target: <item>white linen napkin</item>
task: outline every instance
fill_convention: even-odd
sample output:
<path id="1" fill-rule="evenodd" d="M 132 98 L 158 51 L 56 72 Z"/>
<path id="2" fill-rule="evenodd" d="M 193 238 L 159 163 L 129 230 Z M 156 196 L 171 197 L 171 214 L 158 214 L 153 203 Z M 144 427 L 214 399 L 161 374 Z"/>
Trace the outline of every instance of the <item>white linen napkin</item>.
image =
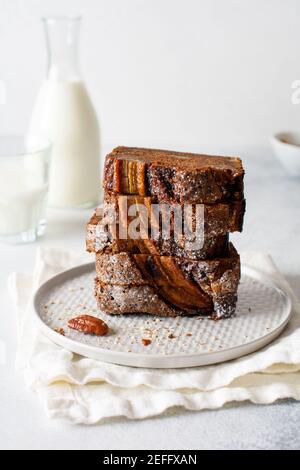
<path id="1" fill-rule="evenodd" d="M 293 302 L 293 316 L 288 326 L 280 337 L 270 345 L 257 352 L 233 361 L 211 366 L 181 369 L 140 369 L 104 363 L 76 355 L 51 342 L 37 330 L 29 303 L 32 293 L 44 281 L 63 270 L 87 261 L 86 255 L 79 256 L 73 252 L 63 252 L 50 249 L 42 249 L 38 254 L 35 269 L 33 275 L 14 273 L 9 277 L 9 287 L 16 308 L 18 319 L 18 332 L 17 369 L 24 373 L 27 385 L 37 393 L 49 417 L 60 419 L 75 423 L 93 424 L 104 419 L 121 416 L 133 419 L 141 419 L 161 414 L 172 407 L 177 406 L 190 410 L 198 410 L 222 407 L 225 403 L 249 400 L 255 403 L 267 404 L 282 398 L 300 399 L 300 306 L 287 283 L 279 272 L 269 256 L 255 252 L 242 254 L 242 262 L 259 269 L 276 278 L 291 295 Z"/>

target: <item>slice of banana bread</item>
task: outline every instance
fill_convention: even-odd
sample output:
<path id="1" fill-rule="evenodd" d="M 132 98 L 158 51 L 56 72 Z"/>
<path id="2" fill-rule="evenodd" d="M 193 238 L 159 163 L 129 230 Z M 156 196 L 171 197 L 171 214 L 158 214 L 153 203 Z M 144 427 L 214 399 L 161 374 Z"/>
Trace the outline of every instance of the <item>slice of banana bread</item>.
<path id="1" fill-rule="evenodd" d="M 116 254 L 96 254 L 96 294 L 100 307 L 108 313 L 127 313 L 134 312 L 155 313 L 159 314 L 157 304 L 163 300 L 173 313 L 200 314 L 212 314 L 219 318 L 231 317 L 234 313 L 237 297 L 237 292 L 240 276 L 240 259 L 233 245 L 229 243 L 229 252 L 227 257 L 202 261 L 166 256 L 156 256 L 124 253 Z M 149 304 L 149 292 L 154 293 L 149 287 L 153 288 L 156 295 L 153 305 Z M 143 304 L 143 292 L 148 293 Z M 135 302 L 134 291 L 137 295 L 139 300 Z M 165 306 L 161 314 L 167 310 Z M 112 292 L 119 293 L 118 297 Z"/>
<path id="2" fill-rule="evenodd" d="M 221 282 L 225 285 L 221 289 L 233 290 L 236 289 L 239 278 L 240 259 L 238 254 L 231 243 L 229 245 L 228 256 L 216 258 L 209 260 L 192 260 L 188 258 L 180 258 L 169 256 L 162 256 L 143 254 L 134 254 L 126 252 L 115 254 L 96 254 L 96 274 L 99 280 L 104 283 L 123 285 L 146 285 L 167 286 L 171 285 L 185 287 L 191 284 L 198 285 L 205 290 L 210 288 Z M 228 281 L 224 284 L 225 278 Z"/>
<path id="3" fill-rule="evenodd" d="M 119 285 L 103 284 L 97 278 L 95 281 L 95 296 L 100 310 L 110 314 L 150 314 L 160 316 L 195 315 L 205 315 L 215 319 L 231 318 L 235 313 L 237 298 L 237 292 L 216 293 L 211 297 L 192 296 L 183 288 L 169 286 L 164 289 L 159 289 L 155 287 L 146 285 L 142 286 Z"/>
<path id="4" fill-rule="evenodd" d="M 121 194 L 137 194 L 143 196 L 152 196 L 160 202 L 201 203 L 212 203 L 244 199 L 243 188 L 244 169 L 240 158 L 234 157 L 213 156 L 163 150 L 125 147 L 118 147 L 106 156 L 103 185 L 105 190 Z"/>
<path id="5" fill-rule="evenodd" d="M 177 239 L 174 235 L 174 219 L 172 212 L 170 220 L 170 236 L 167 238 L 163 236 L 162 230 L 159 220 L 154 220 L 154 224 L 158 227 L 155 237 L 151 231 L 151 221 L 153 225 L 152 197 L 130 196 L 116 195 L 106 193 L 104 208 L 98 208 L 88 223 L 86 233 L 86 247 L 89 252 L 112 252 L 117 253 L 123 251 L 134 253 L 144 253 L 182 257 L 188 257 L 192 259 L 208 259 L 227 254 L 228 240 L 228 232 L 242 231 L 245 208 L 245 200 L 231 203 L 221 203 L 210 205 L 202 205 L 204 222 L 200 229 L 200 243 L 199 247 L 189 245 L 185 234 Z M 141 238 L 130 238 L 130 232 L 126 238 L 119 236 L 120 227 L 128 228 L 137 215 L 131 216 L 127 214 L 138 214 L 140 205 L 146 209 L 147 229 L 139 234 Z M 103 224 L 103 216 L 110 220 L 107 216 L 109 210 L 113 209 L 117 223 L 113 228 L 107 224 Z M 195 227 L 195 210 L 188 218 L 184 214 L 183 221 L 190 227 Z M 141 218 L 141 223 L 146 219 Z"/>
<path id="6" fill-rule="evenodd" d="M 118 235 L 119 231 L 119 224 L 116 225 L 116 233 L 111 232 L 108 227 L 101 223 L 102 218 L 98 210 L 98 215 L 94 214 L 88 223 L 86 229 L 86 248 L 88 252 L 105 253 L 118 253 L 123 252 L 147 254 L 155 255 L 183 257 L 193 259 L 208 259 L 222 255 L 226 256 L 228 249 L 228 234 L 209 237 L 205 236 L 200 249 L 190 249 L 183 239 L 176 240 L 171 233 L 171 237 L 166 239 L 161 236 L 155 239 L 147 238 L 134 239 L 128 238 L 124 239 L 120 239 Z"/>
<path id="7" fill-rule="evenodd" d="M 171 222 L 174 218 L 174 213 L 178 208 L 182 215 L 184 223 L 187 223 L 189 227 L 195 226 L 195 220 L 197 205 L 192 203 L 189 207 L 185 203 L 165 205 L 163 202 L 160 206 L 155 206 L 155 198 L 135 195 L 119 195 L 112 193 L 106 192 L 104 201 L 103 214 L 107 215 L 108 211 L 113 209 L 117 217 L 117 221 L 126 225 L 140 213 L 140 207 L 142 207 L 148 216 L 148 224 L 150 228 L 150 220 L 157 224 L 158 213 L 155 213 L 155 209 L 161 209 L 160 215 L 171 215 Z M 226 203 L 206 204 L 201 204 L 201 214 L 204 220 L 203 229 L 206 236 L 210 237 L 227 234 L 229 232 L 242 231 L 245 211 L 245 199 Z M 183 210 L 187 207 L 192 210 L 190 212 Z"/>

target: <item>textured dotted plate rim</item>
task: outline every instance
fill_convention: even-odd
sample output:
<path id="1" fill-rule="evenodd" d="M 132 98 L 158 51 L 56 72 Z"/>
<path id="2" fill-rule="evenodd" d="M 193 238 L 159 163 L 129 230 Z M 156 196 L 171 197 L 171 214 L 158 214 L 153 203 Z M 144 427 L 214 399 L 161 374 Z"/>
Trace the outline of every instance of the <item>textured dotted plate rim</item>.
<path id="1" fill-rule="evenodd" d="M 118 351 L 102 348 L 71 339 L 57 332 L 45 323 L 41 316 L 40 307 L 43 298 L 54 288 L 62 285 L 69 280 L 86 274 L 90 274 L 94 269 L 94 263 L 89 263 L 72 268 L 52 277 L 38 288 L 33 298 L 33 312 L 39 328 L 41 332 L 56 344 L 72 352 L 88 358 L 99 360 L 103 362 L 135 367 L 154 368 L 177 368 L 194 367 L 210 365 L 236 359 L 259 350 L 273 341 L 281 334 L 290 319 L 292 312 L 292 302 L 289 295 L 284 289 L 279 282 L 268 275 L 256 269 L 242 264 L 242 277 L 247 276 L 277 292 L 282 300 L 282 316 L 279 322 L 268 333 L 262 334 L 253 340 L 239 345 L 211 352 L 206 351 L 194 353 L 178 353 L 165 355 L 160 353 L 153 354 Z M 224 319 L 219 321 L 224 323 L 224 327 L 228 320 Z M 235 322 L 235 317 L 229 320 Z"/>

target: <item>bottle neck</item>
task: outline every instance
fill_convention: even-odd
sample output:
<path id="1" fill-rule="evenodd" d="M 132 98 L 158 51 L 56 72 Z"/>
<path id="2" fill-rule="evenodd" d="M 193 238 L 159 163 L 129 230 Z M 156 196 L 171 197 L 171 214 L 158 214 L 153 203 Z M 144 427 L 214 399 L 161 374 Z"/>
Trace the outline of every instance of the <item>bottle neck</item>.
<path id="1" fill-rule="evenodd" d="M 46 17 L 44 20 L 44 25 L 46 38 L 46 42 L 48 54 L 48 69 L 47 74 L 49 79 L 64 80 L 76 80 L 80 79 L 80 75 L 78 55 L 79 30 L 80 26 L 80 18 L 66 17 Z"/>

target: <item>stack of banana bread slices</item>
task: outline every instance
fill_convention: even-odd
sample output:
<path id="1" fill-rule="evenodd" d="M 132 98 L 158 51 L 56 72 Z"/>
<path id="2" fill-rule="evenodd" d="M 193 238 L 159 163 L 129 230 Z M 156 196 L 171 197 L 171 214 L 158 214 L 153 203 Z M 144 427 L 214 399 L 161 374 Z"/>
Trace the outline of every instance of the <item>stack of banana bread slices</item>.
<path id="1" fill-rule="evenodd" d="M 95 294 L 100 309 L 110 314 L 144 313 L 163 316 L 192 315 L 208 315 L 214 319 L 231 317 L 235 312 L 240 274 L 240 260 L 237 251 L 229 241 L 229 232 L 242 231 L 245 204 L 243 186 L 244 171 L 241 160 L 236 157 L 221 157 L 151 149 L 118 147 L 106 156 L 104 175 L 104 206 L 97 209 L 87 225 L 86 243 L 88 251 L 95 252 L 96 266 Z"/>

